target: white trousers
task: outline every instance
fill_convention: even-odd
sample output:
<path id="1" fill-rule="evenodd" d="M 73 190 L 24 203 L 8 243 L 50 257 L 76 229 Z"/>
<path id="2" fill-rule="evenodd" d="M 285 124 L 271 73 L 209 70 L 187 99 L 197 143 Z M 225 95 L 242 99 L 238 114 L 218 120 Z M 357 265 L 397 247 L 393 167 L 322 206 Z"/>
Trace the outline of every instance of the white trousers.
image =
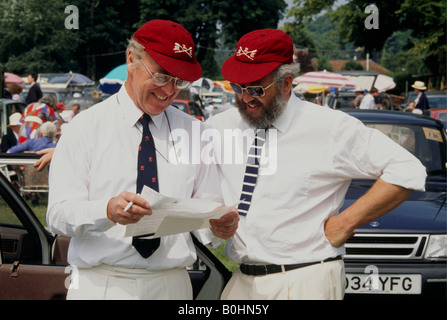
<path id="1" fill-rule="evenodd" d="M 344 288 L 345 280 L 344 261 L 338 260 L 296 269 L 285 272 L 276 273 L 263 276 L 252 276 L 243 274 L 239 269 L 235 272 L 222 293 L 222 300 L 341 300 L 344 296 Z"/>
<path id="2" fill-rule="evenodd" d="M 143 269 L 133 269 L 114 267 L 102 265 L 91 268 L 82 268 L 76 269 L 72 272 L 71 285 L 67 295 L 67 300 L 128 300 L 132 299 L 151 300 L 192 300 L 192 288 L 190 278 L 185 268 L 178 268 L 160 271 L 150 271 Z"/>

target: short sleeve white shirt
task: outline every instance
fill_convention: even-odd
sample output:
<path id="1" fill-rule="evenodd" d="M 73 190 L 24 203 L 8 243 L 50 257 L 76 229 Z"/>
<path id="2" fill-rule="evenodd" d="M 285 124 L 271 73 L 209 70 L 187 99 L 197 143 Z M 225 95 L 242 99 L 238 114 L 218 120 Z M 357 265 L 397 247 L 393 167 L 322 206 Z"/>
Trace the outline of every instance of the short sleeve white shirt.
<path id="1" fill-rule="evenodd" d="M 365 127 L 362 122 L 341 111 L 337 111 L 300 100 L 292 95 L 285 110 L 268 131 L 259 171 L 259 175 L 248 213 L 241 218 L 236 235 L 227 243 L 226 252 L 232 260 L 240 263 L 263 264 L 291 264 L 318 261 L 345 253 L 344 247 L 338 248 L 332 246 L 325 236 L 324 225 L 326 220 L 339 212 L 351 179 L 382 179 L 387 182 L 412 189 L 424 190 L 425 180 L 425 168 L 414 156 L 377 130 Z M 233 143 L 230 149 L 230 135 L 238 131 L 252 131 L 251 135 L 246 135 L 249 146 L 254 136 L 253 130 L 241 119 L 237 107 L 211 117 L 208 123 L 220 132 L 222 144 L 221 149 L 222 153 L 219 171 L 222 176 L 222 188 L 225 204 L 234 204 L 239 200 L 244 175 L 247 150 L 242 144 Z M 234 155 L 242 155 L 244 161 L 239 161 Z"/>

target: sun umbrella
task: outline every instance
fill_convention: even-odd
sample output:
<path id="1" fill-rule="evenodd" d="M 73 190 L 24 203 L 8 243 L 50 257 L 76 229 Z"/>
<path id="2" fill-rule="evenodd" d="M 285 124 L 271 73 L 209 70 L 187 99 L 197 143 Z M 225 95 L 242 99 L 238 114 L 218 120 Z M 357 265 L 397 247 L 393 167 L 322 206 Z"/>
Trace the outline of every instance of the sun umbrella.
<path id="1" fill-rule="evenodd" d="M 109 72 L 103 79 L 108 79 L 121 80 L 123 83 L 127 78 L 127 64 L 123 64 L 121 65 L 116 67 Z"/>
<path id="2" fill-rule="evenodd" d="M 5 83 L 8 84 L 17 84 L 21 85 L 25 84 L 25 82 L 22 78 L 15 74 L 6 72 L 4 73 L 5 79 Z"/>
<path id="3" fill-rule="evenodd" d="M 127 64 L 123 64 L 121 65 L 116 67 L 109 72 L 104 78 L 100 79 L 100 84 L 99 88 L 102 92 L 110 94 L 113 94 L 119 91 L 120 88 L 127 78 Z"/>
<path id="4" fill-rule="evenodd" d="M 198 87 L 200 91 L 211 92 L 212 92 L 215 86 L 213 81 L 211 79 L 205 78 L 201 78 L 193 82 L 191 86 L 194 87 Z"/>
<path id="5" fill-rule="evenodd" d="M 315 94 L 324 92 L 328 90 L 329 89 L 325 86 L 320 85 L 302 84 L 298 84 L 293 90 L 294 92 L 302 94 L 306 93 L 310 93 Z"/>
<path id="6" fill-rule="evenodd" d="M 95 84 L 93 80 L 82 74 L 76 73 L 71 73 L 74 75 L 70 82 L 70 84 L 75 85 L 82 85 L 84 86 L 93 85 Z"/>
<path id="7" fill-rule="evenodd" d="M 375 82 L 374 87 L 376 87 L 377 88 L 379 92 L 384 92 L 391 89 L 395 88 L 396 84 L 393 79 L 393 78 L 390 77 L 385 75 L 379 74 Z"/>
<path id="8" fill-rule="evenodd" d="M 214 85 L 216 85 L 221 87 L 225 90 L 231 92 L 233 92 L 233 90 L 231 86 L 229 81 L 225 80 L 222 80 L 218 81 L 214 81 Z"/>
<path id="9" fill-rule="evenodd" d="M 343 88 L 355 88 L 355 84 L 350 81 L 345 77 L 340 74 L 329 72 L 325 70 L 323 71 L 317 71 L 309 72 L 297 77 L 293 80 L 293 84 L 307 84 L 320 85 L 328 87 Z"/>

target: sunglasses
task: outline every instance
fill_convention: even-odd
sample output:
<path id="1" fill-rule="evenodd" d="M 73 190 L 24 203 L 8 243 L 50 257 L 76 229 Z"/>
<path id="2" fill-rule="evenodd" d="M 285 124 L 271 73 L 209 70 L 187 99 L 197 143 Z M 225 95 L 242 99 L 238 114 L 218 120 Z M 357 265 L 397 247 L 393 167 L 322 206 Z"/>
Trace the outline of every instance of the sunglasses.
<path id="1" fill-rule="evenodd" d="M 234 83 L 230 83 L 231 86 L 234 92 L 239 95 L 243 94 L 244 89 L 250 96 L 255 97 L 262 97 L 265 95 L 265 91 L 273 85 L 276 81 L 273 81 L 271 84 L 265 87 L 259 86 L 252 86 L 242 87 L 239 85 Z"/>
<path id="2" fill-rule="evenodd" d="M 172 76 L 160 73 L 157 73 L 153 74 L 140 57 L 139 59 L 142 63 L 152 78 L 152 81 L 154 85 L 162 87 L 166 85 L 171 82 L 170 81 L 174 79 L 174 84 L 175 88 L 181 90 L 186 89 L 193 83 L 190 81 L 182 80 L 182 79 Z"/>

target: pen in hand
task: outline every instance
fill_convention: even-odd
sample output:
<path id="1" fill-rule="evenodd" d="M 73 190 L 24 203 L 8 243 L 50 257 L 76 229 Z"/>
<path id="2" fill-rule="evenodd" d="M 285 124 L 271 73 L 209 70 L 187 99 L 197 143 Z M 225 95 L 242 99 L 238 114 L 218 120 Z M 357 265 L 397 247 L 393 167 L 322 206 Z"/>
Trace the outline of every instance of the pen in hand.
<path id="1" fill-rule="evenodd" d="M 125 209 L 124 207 L 124 212 L 127 212 L 134 203 L 131 201 L 126 205 Z M 139 193 L 136 195 L 141 195 Z"/>

